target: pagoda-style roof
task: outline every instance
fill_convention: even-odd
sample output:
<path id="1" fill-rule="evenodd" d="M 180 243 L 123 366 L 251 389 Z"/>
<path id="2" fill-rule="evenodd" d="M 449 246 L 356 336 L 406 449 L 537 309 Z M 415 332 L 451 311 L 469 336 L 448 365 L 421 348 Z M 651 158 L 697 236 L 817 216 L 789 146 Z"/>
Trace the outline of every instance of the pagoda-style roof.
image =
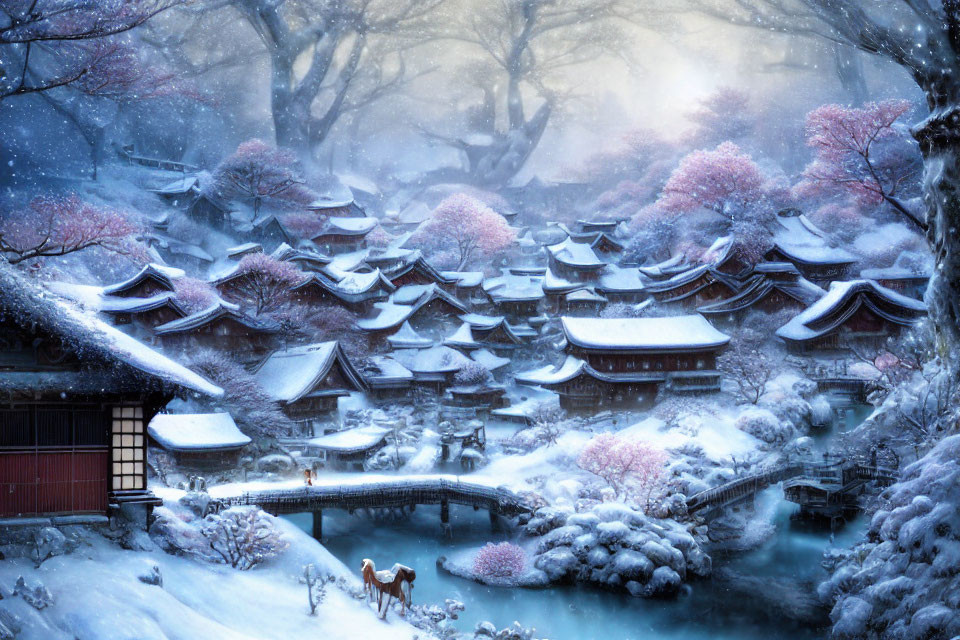
<path id="1" fill-rule="evenodd" d="M 259 333 L 275 333 L 280 329 L 273 321 L 262 321 L 251 317 L 241 312 L 238 306 L 221 300 L 219 300 L 208 308 L 187 316 L 156 327 L 153 330 L 156 335 L 168 335 L 188 333 L 223 319 L 230 320 Z"/>
<path id="2" fill-rule="evenodd" d="M 254 370 L 254 375 L 262 389 L 275 400 L 285 404 L 290 404 L 307 397 L 323 397 L 347 395 L 352 391 L 363 391 L 366 386 L 362 377 L 353 366 L 336 340 L 295 347 L 272 353 Z M 335 365 L 339 365 L 345 383 L 344 387 L 321 387 L 320 383 L 326 379 Z"/>
<path id="3" fill-rule="evenodd" d="M 728 343 L 730 338 L 716 329 L 699 314 L 653 318 L 591 318 L 561 317 L 561 323 L 564 334 L 569 344 L 587 351 L 610 353 L 633 353 L 688 352 L 720 349 Z"/>
<path id="4" fill-rule="evenodd" d="M 451 347 L 469 349 L 475 349 L 481 346 L 479 342 L 474 338 L 470 323 L 464 322 L 453 334 L 443 340 L 443 344 Z"/>
<path id="5" fill-rule="evenodd" d="M 555 274 L 548 268 L 545 273 L 543 281 L 541 286 L 544 293 L 548 295 L 556 295 L 568 293 L 582 288 L 587 285 L 581 282 L 572 282 Z"/>
<path id="6" fill-rule="evenodd" d="M 398 327 L 407 321 L 421 309 L 435 301 L 439 301 L 443 304 L 449 306 L 453 312 L 466 312 L 466 306 L 455 297 L 443 290 L 434 283 L 427 285 L 409 285 L 398 288 L 387 301 L 374 303 L 374 308 L 379 311 L 376 317 L 361 319 L 356 323 L 359 328 L 366 331 L 381 331 Z"/>
<path id="7" fill-rule="evenodd" d="M 774 247 L 767 256 L 774 256 L 779 253 L 792 262 L 807 265 L 841 265 L 852 264 L 857 261 L 857 257 L 844 249 L 830 246 L 829 236 L 794 208 L 777 213 L 778 230 L 774 233 Z"/>
<path id="8" fill-rule="evenodd" d="M 248 242 L 237 246 L 228 248 L 226 252 L 227 257 L 237 260 L 247 255 L 264 252 L 261 243 L 252 242 Z"/>
<path id="9" fill-rule="evenodd" d="M 646 289 L 640 270 L 637 268 L 621 267 L 609 263 L 601 273 L 596 286 L 596 290 L 600 293 L 604 294 L 615 293 L 639 293 Z"/>
<path id="10" fill-rule="evenodd" d="M 778 280 L 761 273 L 750 277 L 739 292 L 728 298 L 698 308 L 698 312 L 708 316 L 733 313 L 745 310 L 762 300 L 773 291 L 778 291 L 805 306 L 811 305 L 827 293 L 818 286 L 799 276 L 791 280 Z"/>
<path id="11" fill-rule="evenodd" d="M 176 294 L 172 292 L 166 292 L 145 298 L 103 297 L 100 303 L 99 310 L 104 313 L 111 314 L 135 314 L 144 313 L 165 307 L 169 309 L 181 317 L 188 315 L 181 305 L 176 301 Z"/>
<path id="12" fill-rule="evenodd" d="M 442 271 L 441 274 L 446 278 L 455 281 L 458 288 L 470 289 L 478 287 L 482 284 L 483 278 L 483 271 L 466 272 L 458 271 Z"/>
<path id="13" fill-rule="evenodd" d="M 425 260 L 421 252 L 417 250 L 395 265 L 384 269 L 385 276 L 394 283 L 404 276 L 414 271 L 428 281 L 439 284 L 453 284 L 457 281 L 443 275 Z"/>
<path id="14" fill-rule="evenodd" d="M 324 229 L 313 236 L 313 241 L 331 236 L 347 236 L 364 237 L 374 229 L 378 223 L 376 219 L 363 217 L 329 217 Z"/>
<path id="15" fill-rule="evenodd" d="M 638 270 L 644 275 L 653 280 L 660 280 L 669 278 L 679 273 L 689 270 L 690 266 L 685 255 L 679 253 L 666 260 L 656 264 L 638 267 Z"/>
<path id="16" fill-rule="evenodd" d="M 103 288 L 103 295 L 123 296 L 134 290 L 143 283 L 151 281 L 160 288 L 169 291 L 174 291 L 174 282 L 187 274 L 181 269 L 153 263 L 145 265 L 137 274 L 128 279 Z"/>
<path id="17" fill-rule="evenodd" d="M 591 366 L 585 361 L 569 354 L 560 366 L 549 365 L 526 372 L 519 373 L 514 377 L 515 383 L 536 386 L 550 387 L 564 384 L 582 376 L 606 383 L 656 383 L 665 381 L 667 376 L 665 372 L 660 371 L 624 372 L 608 373 L 599 371 Z"/>
<path id="18" fill-rule="evenodd" d="M 474 313 L 460 315 L 459 317 L 462 321 L 470 324 L 472 328 L 483 330 L 491 330 L 495 328 L 505 321 L 505 316 L 490 316 Z"/>
<path id="19" fill-rule="evenodd" d="M 148 426 L 148 434 L 166 450 L 178 452 L 214 452 L 235 451 L 250 443 L 252 439 L 240 431 L 229 413 L 186 414 L 168 414 L 160 413 L 153 417 Z"/>
<path id="20" fill-rule="evenodd" d="M 394 334 L 386 338 L 393 348 L 426 348 L 434 345 L 434 341 L 419 334 L 411 327 L 408 321 L 404 321 L 399 330 Z"/>
<path id="21" fill-rule="evenodd" d="M 886 288 L 871 280 L 854 280 L 843 282 L 833 282 L 825 295 L 778 330 L 777 335 L 785 340 L 793 342 L 802 342 L 815 339 L 829 334 L 837 330 L 859 309 L 864 307 L 876 315 L 893 324 L 903 326 L 913 326 L 927 311 L 924 303 Z"/>
<path id="22" fill-rule="evenodd" d="M 537 301 L 545 297 L 542 285 L 544 277 L 535 275 L 516 275 L 506 270 L 502 270 L 500 276 L 485 279 L 482 286 L 484 291 L 494 303 L 511 302 Z"/>
<path id="23" fill-rule="evenodd" d="M 427 349 L 417 350 L 404 350 L 393 352 L 390 356 L 412 372 L 417 380 L 455 372 L 474 361 L 456 350 L 444 345 L 438 345 Z"/>
<path id="24" fill-rule="evenodd" d="M 367 425 L 324 435 L 313 438 L 307 441 L 307 446 L 311 448 L 342 455 L 362 453 L 381 446 L 390 432 L 390 429 L 373 425 Z"/>
<path id="25" fill-rule="evenodd" d="M 413 373 L 394 358 L 387 356 L 372 356 L 367 358 L 363 371 L 363 375 L 369 387 L 373 389 L 394 388 L 402 388 L 408 385 L 414 378 Z"/>
<path id="26" fill-rule="evenodd" d="M 607 263 L 598 256 L 590 244 L 575 242 L 572 238 L 568 238 L 562 242 L 546 247 L 554 260 L 567 267 L 578 270 L 596 271 L 603 268 Z"/>

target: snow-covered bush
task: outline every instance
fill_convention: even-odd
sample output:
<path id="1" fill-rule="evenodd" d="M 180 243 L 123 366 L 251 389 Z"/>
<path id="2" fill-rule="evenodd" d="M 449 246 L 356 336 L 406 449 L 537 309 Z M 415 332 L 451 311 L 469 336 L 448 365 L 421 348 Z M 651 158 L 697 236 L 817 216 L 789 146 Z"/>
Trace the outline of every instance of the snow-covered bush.
<path id="1" fill-rule="evenodd" d="M 217 296 L 216 292 L 210 284 L 202 280 L 194 278 L 185 277 L 175 280 L 175 292 L 176 300 L 184 309 L 188 313 L 195 313 L 210 307 L 217 300 Z"/>
<path id="2" fill-rule="evenodd" d="M 474 362 L 470 362 L 464 364 L 456 373 L 454 377 L 455 384 L 462 386 L 480 386 L 488 384 L 492 379 L 491 373 L 484 365 Z"/>
<path id="3" fill-rule="evenodd" d="M 837 638 L 899 638 L 920 639 L 956 637 L 960 632 L 960 591 L 957 586 L 960 573 L 960 436 L 954 435 L 944 439 L 925 456 L 905 469 L 900 480 L 885 492 L 883 505 L 872 517 L 866 540 L 838 562 L 833 574 L 818 590 L 820 597 L 832 606 L 833 635 Z"/>
<path id="4" fill-rule="evenodd" d="M 509 542 L 503 542 L 498 544 L 488 543 L 478 551 L 474 559 L 473 567 L 476 574 L 482 577 L 508 578 L 521 576 L 525 570 L 526 562 L 526 556 L 522 548 Z"/>
<path id="5" fill-rule="evenodd" d="M 50 591 L 39 581 L 32 587 L 26 585 L 24 577 L 21 574 L 18 578 L 12 592 L 13 596 L 20 596 L 31 606 L 38 610 L 44 609 L 54 603 L 54 598 Z"/>
<path id="6" fill-rule="evenodd" d="M 782 421 L 768 409 L 750 407 L 737 418 L 735 425 L 738 429 L 747 433 L 768 444 L 780 444 L 785 442 L 793 436 L 792 426 Z"/>
<path id="7" fill-rule="evenodd" d="M 219 514 L 210 514 L 204 520 L 201 532 L 208 542 L 210 548 L 224 563 L 241 570 L 249 570 L 266 560 L 282 553 L 289 545 L 283 538 L 270 519 L 261 509 L 252 507 L 230 509 Z"/>

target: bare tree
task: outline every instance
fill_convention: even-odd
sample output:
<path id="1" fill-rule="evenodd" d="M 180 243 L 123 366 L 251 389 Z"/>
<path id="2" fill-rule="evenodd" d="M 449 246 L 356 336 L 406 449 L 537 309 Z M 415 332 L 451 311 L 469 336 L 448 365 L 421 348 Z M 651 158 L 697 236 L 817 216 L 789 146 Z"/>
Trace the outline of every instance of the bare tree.
<path id="1" fill-rule="evenodd" d="M 302 0 L 298 2 L 277 2 L 273 0 L 231 0 L 220 4 L 229 4 L 251 25 L 271 58 L 271 109 L 277 145 L 296 149 L 304 155 L 324 141 L 341 115 L 379 98 L 404 81 L 406 67 L 399 58 L 393 73 L 380 66 L 385 58 L 382 48 L 373 56 L 371 43 L 410 32 L 415 34 L 418 24 L 443 0 Z"/>
<path id="2" fill-rule="evenodd" d="M 688 7 L 735 24 L 759 27 L 773 32 L 816 37 L 888 59 L 904 68 L 925 94 L 931 115 L 913 128 L 913 133 L 920 144 L 926 166 L 925 197 L 927 208 L 925 226 L 937 263 L 927 296 L 930 311 L 956 377 L 960 338 L 960 235 L 954 231 L 960 223 L 960 61 L 960 2 L 953 0 L 934 2 L 927 0 L 864 0 L 860 2 L 845 0 L 687 0 Z"/>
<path id="3" fill-rule="evenodd" d="M 460 150 L 463 156 L 462 181 L 487 186 L 503 185 L 519 172 L 541 140 L 551 116 L 564 96 L 559 89 L 549 86 L 549 78 L 554 71 L 594 60 L 605 54 L 622 56 L 624 37 L 617 23 L 634 16 L 636 11 L 621 0 L 492 0 L 478 4 L 475 12 L 464 12 L 461 7 L 454 7 L 439 36 L 470 44 L 478 48 L 485 58 L 482 65 L 472 64 L 465 74 L 481 92 L 481 102 L 468 113 L 469 135 L 461 136 L 426 131 L 426 136 Z M 530 116 L 531 102 L 539 104 Z M 497 89 L 505 85 L 505 94 Z"/>

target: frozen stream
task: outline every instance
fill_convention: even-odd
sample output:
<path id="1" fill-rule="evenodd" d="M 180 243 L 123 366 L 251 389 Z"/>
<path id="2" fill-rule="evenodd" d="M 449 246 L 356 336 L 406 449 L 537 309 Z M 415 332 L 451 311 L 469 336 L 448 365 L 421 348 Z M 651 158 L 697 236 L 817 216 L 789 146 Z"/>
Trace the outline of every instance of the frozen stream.
<path id="1" fill-rule="evenodd" d="M 490 620 L 501 629 L 516 620 L 537 630 L 537 636 L 558 640 L 593 640 L 673 639 L 696 640 L 803 638 L 822 638 L 825 630 L 801 626 L 774 615 L 756 598 L 729 591 L 725 583 L 711 579 L 691 583 L 691 588 L 674 600 L 644 600 L 609 591 L 580 587 L 557 587 L 546 589 L 509 589 L 488 587 L 446 574 L 436 568 L 436 558 L 512 537 L 513 532 L 492 532 L 486 512 L 451 505 L 452 539 L 441 536 L 438 507 L 419 507 L 407 521 L 378 522 L 336 511 L 324 512 L 324 545 L 349 567 L 359 569 L 362 558 L 370 557 L 383 569 L 398 561 L 417 569 L 413 603 L 442 603 L 447 598 L 459 599 L 467 605 L 458 622 L 461 631 L 472 631 L 477 621 Z M 791 522 L 790 514 L 798 507 L 782 500 L 780 487 L 771 487 L 758 498 L 759 508 L 769 511 L 776 530 L 760 547 L 743 553 L 713 554 L 715 570 L 728 569 L 741 575 L 812 584 L 827 576 L 820 563 L 823 550 L 832 545 L 843 546 L 855 540 L 866 525 L 865 517 L 854 520 L 831 538 L 829 532 Z M 850 428 L 867 414 L 857 409 L 838 425 L 840 431 Z M 312 520 L 308 513 L 288 517 L 309 532 Z M 830 435 L 825 434 L 816 439 L 823 445 Z"/>

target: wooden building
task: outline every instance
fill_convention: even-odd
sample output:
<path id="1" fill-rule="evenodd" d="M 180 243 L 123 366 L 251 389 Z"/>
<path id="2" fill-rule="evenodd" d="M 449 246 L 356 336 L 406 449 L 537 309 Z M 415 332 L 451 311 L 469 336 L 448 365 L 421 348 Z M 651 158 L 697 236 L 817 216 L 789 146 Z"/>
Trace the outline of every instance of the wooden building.
<path id="1" fill-rule="evenodd" d="M 869 279 L 833 283 L 825 296 L 821 298 L 778 330 L 777 334 L 792 352 L 836 351 L 858 346 L 873 349 L 880 349 L 888 337 L 896 335 L 904 328 L 912 326 L 921 320 L 926 313 L 926 307 L 922 302 L 885 288 Z"/>
<path id="2" fill-rule="evenodd" d="M 711 320 L 731 323 L 741 321 L 750 312 L 755 310 L 772 313 L 788 310 L 797 314 L 827 294 L 824 290 L 802 277 L 796 267 L 790 263 L 762 263 L 755 268 L 752 276 L 745 281 L 740 291 L 728 298 L 699 307 L 698 312 Z"/>
<path id="3" fill-rule="evenodd" d="M 395 287 L 410 285 L 425 285 L 434 284 L 446 286 L 455 286 L 456 279 L 445 277 L 424 259 L 420 251 L 415 251 L 414 253 L 399 261 L 391 267 L 384 269 L 384 274 Z"/>
<path id="4" fill-rule="evenodd" d="M 186 414 L 173 414 L 161 413 L 156 415 L 149 421 L 147 431 L 153 441 L 173 455 L 178 465 L 189 469 L 208 470 L 229 469 L 237 466 L 242 449 L 251 442 L 251 438 L 239 431 L 230 413 Z"/>
<path id="5" fill-rule="evenodd" d="M 336 216 L 327 218 L 325 228 L 311 238 L 313 242 L 319 249 L 332 254 L 354 251 L 364 248 L 366 244 L 366 237 L 378 224 L 377 219 L 361 217 L 340 217 Z"/>
<path id="6" fill-rule="evenodd" d="M 574 409 L 622 401 L 629 402 L 651 398 L 662 385 L 676 392 L 702 392 L 719 390 L 721 376 L 716 367 L 716 357 L 729 341 L 729 337 L 713 328 L 701 315 L 688 315 L 662 318 L 626 318 L 618 319 L 562 317 L 561 322 L 567 345 L 567 359 L 559 366 L 551 365 L 517 375 L 517 383 L 543 386 L 557 392 L 564 407 Z"/>
<path id="7" fill-rule="evenodd" d="M 148 298 L 162 293 L 175 292 L 175 281 L 186 276 L 184 271 L 177 268 L 151 263 L 143 267 L 137 274 L 123 281 L 104 287 L 102 291 L 104 296 L 139 298 Z"/>
<path id="8" fill-rule="evenodd" d="M 797 209 L 788 209 L 777 213 L 778 230 L 774 233 L 774 246 L 765 255 L 765 260 L 772 262 L 780 262 L 787 261 L 793 263 L 805 278 L 820 286 L 825 286 L 834 281 L 846 279 L 851 268 L 857 261 L 857 257 L 845 250 L 831 245 L 827 234 L 818 228 Z"/>
<path id="9" fill-rule="evenodd" d="M 5 389 L 0 407 L 0 517 L 37 516 L 57 516 L 83 514 L 97 516 L 143 508 L 148 511 L 161 502 L 147 488 L 146 449 L 146 424 L 174 395 L 193 394 L 215 397 L 222 395 L 222 390 L 196 374 L 96 318 L 83 314 L 66 302 L 53 299 L 8 267 L 0 265 L 0 385 Z"/>
<path id="10" fill-rule="evenodd" d="M 317 436 L 316 428 L 336 412 L 338 399 L 356 391 L 365 391 L 366 385 L 362 377 L 349 360 L 337 342 L 331 341 L 295 347 L 272 353 L 254 370 L 254 375 L 263 390 L 278 403 L 282 411 L 292 420 L 297 423 L 300 433 L 290 435 Z"/>
<path id="11" fill-rule="evenodd" d="M 150 329 L 189 315 L 176 300 L 176 293 L 166 292 L 145 298 L 124 298 L 104 297 L 101 302 L 100 309 L 101 313 L 110 316 L 114 325 L 128 325 L 132 324 L 141 328 Z"/>
<path id="12" fill-rule="evenodd" d="M 676 304 L 685 308 L 692 309 L 709 303 L 728 298 L 738 292 L 738 284 L 734 279 L 714 270 L 710 265 L 702 265 L 662 281 L 651 283 L 646 286 L 646 290 L 654 300 L 662 304 Z"/>
<path id="13" fill-rule="evenodd" d="M 860 278 L 874 280 L 883 287 L 910 297 L 922 299 L 925 293 L 931 274 L 927 272 L 893 266 L 886 268 L 865 269 L 860 272 Z"/>
<path id="14" fill-rule="evenodd" d="M 396 290 L 387 301 L 374 303 L 374 315 L 357 321 L 357 326 L 375 340 L 384 339 L 398 330 L 405 323 L 409 323 L 419 331 L 430 330 L 440 334 L 456 320 L 457 316 L 466 312 L 466 306 L 461 302 L 435 284 L 429 285 L 406 285 Z"/>
<path id="15" fill-rule="evenodd" d="M 313 273 L 290 289 L 292 296 L 301 303 L 311 305 L 334 304 L 360 314 L 369 313 L 373 308 L 374 303 L 388 300 L 395 287 L 382 274 L 378 269 L 367 273 L 348 273 L 338 282 L 322 273 Z"/>
<path id="16" fill-rule="evenodd" d="M 154 334 L 165 349 L 183 353 L 205 348 L 226 351 L 245 362 L 258 359 L 275 346 L 276 338 L 280 328 L 274 322 L 255 319 L 241 312 L 236 305 L 221 300 L 206 309 L 154 328 Z"/>
<path id="17" fill-rule="evenodd" d="M 307 455 L 318 457 L 324 461 L 324 466 L 331 469 L 363 471 L 366 459 L 375 453 L 385 445 L 391 429 L 372 425 L 342 431 L 338 431 L 312 438 L 306 442 L 306 451 Z"/>

